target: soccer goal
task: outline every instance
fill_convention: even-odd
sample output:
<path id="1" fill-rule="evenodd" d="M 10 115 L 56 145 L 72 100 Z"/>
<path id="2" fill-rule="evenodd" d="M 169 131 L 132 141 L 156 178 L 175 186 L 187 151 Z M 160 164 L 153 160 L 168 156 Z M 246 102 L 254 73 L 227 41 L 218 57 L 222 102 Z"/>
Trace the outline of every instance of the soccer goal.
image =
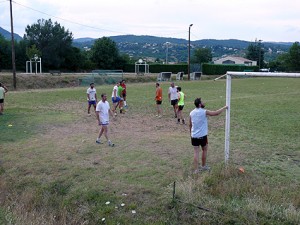
<path id="1" fill-rule="evenodd" d="M 114 84 L 118 82 L 119 81 L 123 80 L 123 76 L 124 76 L 123 70 L 93 70 L 90 74 L 82 78 L 79 78 L 78 81 L 80 86 L 87 86 L 91 83 L 95 83 L 96 85 L 109 84 Z"/>
<path id="2" fill-rule="evenodd" d="M 300 77 L 300 73 L 284 73 L 254 72 L 235 72 L 229 71 L 224 75 L 220 77 L 215 79 L 216 80 L 222 77 L 226 76 L 226 106 L 227 104 L 228 108 L 226 111 L 225 132 L 225 164 L 227 164 L 229 159 L 230 145 L 230 114 L 231 94 L 231 77 L 234 76 L 238 76 L 259 77 L 272 77 L 293 78 L 298 78 Z"/>

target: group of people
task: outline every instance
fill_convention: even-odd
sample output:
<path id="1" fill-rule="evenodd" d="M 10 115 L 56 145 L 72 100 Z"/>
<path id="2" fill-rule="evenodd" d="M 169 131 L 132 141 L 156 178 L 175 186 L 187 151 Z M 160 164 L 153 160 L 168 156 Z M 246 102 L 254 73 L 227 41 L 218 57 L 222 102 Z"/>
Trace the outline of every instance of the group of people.
<path id="1" fill-rule="evenodd" d="M 168 90 L 168 99 L 170 103 L 173 107 L 174 113 L 174 117 L 177 118 L 177 123 L 179 124 L 181 119 L 183 125 L 184 123 L 185 125 L 185 120 L 183 115 L 184 101 L 186 96 L 185 93 L 182 92 L 182 88 L 178 86 L 175 86 L 174 82 L 171 82 L 171 84 Z M 155 98 L 157 109 L 157 117 L 162 117 L 162 111 L 161 107 L 162 101 L 162 88 L 161 88 L 159 83 L 156 83 L 156 94 Z"/>
<path id="2" fill-rule="evenodd" d="M 191 139 L 191 143 L 194 148 L 194 159 L 193 163 L 194 173 L 195 174 L 201 171 L 210 170 L 210 167 L 206 164 L 206 160 L 208 148 L 208 123 L 207 116 L 216 116 L 223 112 L 223 111 L 229 107 L 225 106 L 215 111 L 205 110 L 205 104 L 200 98 L 196 98 L 194 102 L 195 109 L 190 112 L 189 119 L 189 126 Z M 183 124 L 185 124 L 185 120 L 183 116 L 184 101 L 186 96 L 182 91 L 182 87 L 176 87 L 173 81 L 168 90 L 168 99 L 170 103 L 173 107 L 174 113 L 174 117 L 177 118 L 177 123 L 179 124 L 181 119 Z M 162 101 L 162 89 L 159 83 L 156 83 L 156 94 L 155 99 L 157 107 L 157 117 L 162 117 L 162 111 L 161 107 Z M 199 161 L 200 145 L 202 150 L 202 156 L 201 163 L 199 166 Z"/>
<path id="3" fill-rule="evenodd" d="M 194 101 L 195 109 L 192 110 L 189 115 L 189 127 L 191 139 L 191 143 L 194 148 L 194 153 L 193 168 L 195 174 L 201 171 L 210 170 L 210 168 L 206 163 L 208 147 L 208 116 L 216 116 L 222 113 L 222 112 L 229 107 L 225 106 L 215 111 L 206 110 L 204 101 L 200 98 L 196 98 Z M 105 93 L 101 94 L 101 99 L 98 103 L 97 98 L 96 90 L 92 82 L 87 90 L 88 106 L 88 115 L 90 115 L 90 109 L 92 105 L 94 106 L 98 123 L 101 127 L 96 142 L 98 144 L 102 144 L 101 138 L 104 134 L 109 146 L 114 146 L 109 137 L 108 130 L 109 120 L 109 116 L 115 117 L 117 115 L 116 111 L 119 106 L 120 113 L 124 113 L 123 106 L 127 108 L 126 99 L 126 85 L 124 80 L 123 80 L 115 85 L 112 92 L 112 98 L 113 108 L 111 109 Z M 174 82 L 171 82 L 168 92 L 168 99 L 174 110 L 174 116 L 177 120 L 178 125 L 181 120 L 184 125 L 185 121 L 183 114 L 184 102 L 186 95 L 182 92 L 182 88 L 175 86 Z M 163 92 L 159 83 L 156 83 L 156 93 L 155 98 L 157 109 L 157 117 L 162 117 L 162 109 L 161 107 L 163 99 Z M 201 165 L 199 162 L 200 145 L 202 152 Z"/>
<path id="4" fill-rule="evenodd" d="M 96 89 L 94 83 L 90 83 L 90 87 L 87 89 L 88 111 L 89 117 L 91 114 L 90 110 L 93 105 L 98 123 L 101 127 L 96 141 L 97 144 L 102 144 L 101 138 L 103 134 L 106 139 L 109 146 L 114 147 L 114 143 L 110 140 L 108 130 L 109 120 L 109 116 L 113 117 L 117 116 L 117 108 L 119 107 L 121 114 L 126 112 L 124 108 L 127 108 L 126 95 L 126 86 L 125 80 L 116 83 L 113 89 L 111 98 L 113 105 L 113 109 L 111 109 L 108 101 L 107 100 L 107 94 L 103 93 L 101 95 L 101 99 L 98 103 Z"/>

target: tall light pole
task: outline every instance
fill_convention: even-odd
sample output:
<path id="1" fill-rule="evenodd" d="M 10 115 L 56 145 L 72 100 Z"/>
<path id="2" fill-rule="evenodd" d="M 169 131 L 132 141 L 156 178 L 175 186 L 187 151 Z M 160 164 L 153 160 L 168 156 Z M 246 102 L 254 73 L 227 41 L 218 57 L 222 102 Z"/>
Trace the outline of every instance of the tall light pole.
<path id="1" fill-rule="evenodd" d="M 12 6 L 12 0 L 10 0 L 10 12 L 11 28 L 11 37 L 12 53 L 12 62 L 13 78 L 13 86 L 15 90 L 16 88 L 16 70 L 15 57 L 15 53 L 14 36 L 13 23 Z"/>
<path id="2" fill-rule="evenodd" d="M 259 40 L 259 71 L 261 68 L 261 44 L 262 40 Z"/>
<path id="3" fill-rule="evenodd" d="M 190 80 L 190 33 L 191 27 L 194 25 L 192 24 L 189 25 L 189 29 L 188 44 L 188 80 Z"/>
<path id="4" fill-rule="evenodd" d="M 166 64 L 168 64 L 168 49 L 170 42 L 166 42 L 165 45 L 166 43 Z"/>

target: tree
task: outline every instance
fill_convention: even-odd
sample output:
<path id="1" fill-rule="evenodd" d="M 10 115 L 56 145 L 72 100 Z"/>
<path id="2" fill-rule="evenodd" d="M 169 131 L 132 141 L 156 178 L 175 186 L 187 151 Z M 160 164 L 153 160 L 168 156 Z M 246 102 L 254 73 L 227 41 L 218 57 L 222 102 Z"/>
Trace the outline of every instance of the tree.
<path id="1" fill-rule="evenodd" d="M 120 58 L 119 51 L 116 45 L 116 43 L 109 38 L 105 37 L 96 40 L 94 44 L 91 49 L 91 60 L 97 65 L 99 69 L 116 69 L 120 68 Z"/>
<path id="2" fill-rule="evenodd" d="M 37 23 L 30 26 L 28 24 L 25 30 L 26 34 L 24 35 L 24 39 L 28 42 L 28 46 L 36 45 L 35 46 L 41 53 L 43 57 L 43 63 L 44 67 L 49 68 L 54 68 L 58 69 L 64 64 L 66 59 L 66 55 L 70 51 L 72 51 L 72 39 L 73 41 L 72 33 L 67 30 L 57 22 L 52 23 L 51 19 L 47 20 L 41 19 L 37 21 Z"/>
<path id="3" fill-rule="evenodd" d="M 288 53 L 289 55 L 288 65 L 288 69 L 291 71 L 300 71 L 300 47 L 299 42 L 295 42 L 290 48 Z"/>
<path id="4" fill-rule="evenodd" d="M 191 62 L 193 63 L 208 63 L 212 61 L 212 53 L 210 48 L 199 48 L 194 51 L 193 59 L 192 57 Z"/>
<path id="5" fill-rule="evenodd" d="M 41 52 L 37 49 L 35 44 L 34 44 L 31 46 L 26 48 L 26 55 L 28 59 L 29 60 L 30 60 L 35 57 L 35 56 L 40 57 L 42 56 Z"/>
<path id="6" fill-rule="evenodd" d="M 253 45 L 252 43 L 248 46 L 246 56 L 246 58 L 250 60 L 257 61 L 257 65 L 261 68 L 264 67 L 264 56 L 265 50 L 264 52 L 263 43 L 262 45 L 261 41 L 255 41 L 255 42 Z"/>
<path id="7" fill-rule="evenodd" d="M 11 45 L 9 41 L 7 40 L 0 34 L 0 70 L 3 69 L 8 69 L 12 67 L 11 52 Z"/>

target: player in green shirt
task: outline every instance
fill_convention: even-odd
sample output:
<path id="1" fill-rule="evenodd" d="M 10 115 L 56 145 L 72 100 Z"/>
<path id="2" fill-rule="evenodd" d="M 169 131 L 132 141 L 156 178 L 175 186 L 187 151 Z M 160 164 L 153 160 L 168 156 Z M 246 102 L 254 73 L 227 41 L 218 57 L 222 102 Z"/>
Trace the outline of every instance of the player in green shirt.
<path id="1" fill-rule="evenodd" d="M 182 111 L 184 107 L 184 100 L 186 95 L 181 91 L 181 87 L 177 87 L 178 95 L 178 104 L 177 119 L 177 124 L 181 123 L 180 122 L 180 118 L 181 119 L 183 124 L 185 124 L 185 119 L 184 119 Z"/>
<path id="2" fill-rule="evenodd" d="M 122 113 L 120 114 L 125 113 L 125 109 L 124 111 L 123 106 L 124 99 L 122 97 L 122 93 L 124 89 L 120 84 L 118 87 L 118 97 L 119 95 L 121 99 L 119 103 L 120 113 Z"/>

